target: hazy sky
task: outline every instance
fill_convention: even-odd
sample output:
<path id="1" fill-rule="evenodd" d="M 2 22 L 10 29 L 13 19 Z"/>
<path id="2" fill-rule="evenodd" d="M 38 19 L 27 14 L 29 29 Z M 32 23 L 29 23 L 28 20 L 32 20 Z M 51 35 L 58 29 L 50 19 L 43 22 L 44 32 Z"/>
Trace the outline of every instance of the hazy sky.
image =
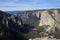
<path id="1" fill-rule="evenodd" d="M 28 10 L 41 9 L 47 9 L 50 8 L 48 9 L 53 8 L 60 8 L 60 0 L 0 0 L 0 10 L 8 11 L 21 10 Z"/>

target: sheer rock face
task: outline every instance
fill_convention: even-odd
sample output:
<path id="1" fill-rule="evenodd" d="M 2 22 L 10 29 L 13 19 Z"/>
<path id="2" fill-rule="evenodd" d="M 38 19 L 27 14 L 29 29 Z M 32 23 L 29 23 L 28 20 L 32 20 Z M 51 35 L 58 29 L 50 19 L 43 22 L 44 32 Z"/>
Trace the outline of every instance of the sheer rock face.
<path id="1" fill-rule="evenodd" d="M 39 26 L 48 25 L 53 26 L 55 24 L 53 19 L 50 15 L 48 11 L 45 11 L 41 12 L 41 20 Z"/>
<path id="2" fill-rule="evenodd" d="M 41 14 L 41 20 L 39 22 L 39 26 L 47 25 L 51 26 L 45 31 L 49 31 L 49 30 L 54 32 L 55 31 L 55 27 L 56 27 L 60 28 L 60 14 L 59 10 L 44 10 L 46 11 L 42 11 Z"/>

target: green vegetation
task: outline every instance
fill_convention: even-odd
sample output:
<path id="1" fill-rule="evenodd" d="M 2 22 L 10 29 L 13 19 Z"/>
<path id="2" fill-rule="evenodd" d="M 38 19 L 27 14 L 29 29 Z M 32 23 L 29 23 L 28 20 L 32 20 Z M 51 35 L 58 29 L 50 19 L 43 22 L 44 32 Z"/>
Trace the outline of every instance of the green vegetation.
<path id="1" fill-rule="evenodd" d="M 44 25 L 44 26 L 39 27 L 41 26 L 36 27 L 39 29 L 35 30 L 31 30 L 29 33 L 25 34 L 24 34 L 26 38 L 33 38 L 40 37 L 39 33 L 44 31 L 45 30 L 43 29 L 48 27 L 48 25 Z"/>
<path id="2" fill-rule="evenodd" d="M 58 39 L 60 39 L 60 29 L 58 28 L 57 27 L 55 34 L 54 32 L 54 36 Z"/>
<path id="3" fill-rule="evenodd" d="M 24 34 L 26 38 L 33 38 L 40 37 L 40 36 L 37 30 L 32 30 L 32 31 L 26 34 Z"/>

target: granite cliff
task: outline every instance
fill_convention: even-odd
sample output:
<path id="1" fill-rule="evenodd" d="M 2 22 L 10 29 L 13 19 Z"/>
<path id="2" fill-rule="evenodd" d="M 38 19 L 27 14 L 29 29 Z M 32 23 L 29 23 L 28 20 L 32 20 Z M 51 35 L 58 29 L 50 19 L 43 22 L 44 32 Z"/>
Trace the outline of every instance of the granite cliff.
<path id="1" fill-rule="evenodd" d="M 20 16 L 23 21 L 23 23 L 29 24 L 35 26 L 44 26 L 45 24 L 45 26 L 49 25 L 50 26 L 46 28 L 46 31 L 50 30 L 51 33 L 52 29 L 54 33 L 55 31 L 55 29 L 56 27 L 60 29 L 60 9 L 46 9 L 42 10 L 36 10 L 26 11 L 18 12 L 18 14 L 16 10 L 16 12 L 13 12 L 14 13 L 18 15 L 19 18 Z M 11 12 L 11 13 L 12 13 L 12 12 Z"/>
<path id="2" fill-rule="evenodd" d="M 3 12 L 3 11 L 0 11 L 0 22 L 2 24 L 5 25 L 5 28 L 9 29 L 8 28 L 10 28 L 13 29 L 14 31 L 17 31 L 17 32 L 22 32 L 22 33 L 30 32 L 30 31 L 32 28 L 35 28 L 33 26 L 35 26 L 37 29 L 42 30 L 42 28 L 43 28 L 43 30 L 50 33 L 55 33 L 58 29 L 60 29 L 60 9 L 44 9 L 44 10 L 31 10 L 31 11 L 12 11 L 12 12 Z M 11 13 L 9 14 L 9 13 Z M 41 27 L 43 27 L 41 28 Z M 21 21 L 22 20 L 22 21 Z M 1 26 L 2 27 L 2 26 Z M 39 28 L 40 28 L 40 29 Z"/>

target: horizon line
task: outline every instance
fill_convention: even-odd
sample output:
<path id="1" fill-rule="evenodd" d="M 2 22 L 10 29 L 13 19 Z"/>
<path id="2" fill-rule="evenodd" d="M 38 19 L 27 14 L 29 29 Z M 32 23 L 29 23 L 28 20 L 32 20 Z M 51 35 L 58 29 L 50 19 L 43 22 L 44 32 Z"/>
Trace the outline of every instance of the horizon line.
<path id="1" fill-rule="evenodd" d="M 30 11 L 41 10 L 59 10 L 60 8 L 40 8 L 38 9 L 30 9 L 26 10 L 28 9 L 24 10 L 0 10 L 3 11 Z"/>

